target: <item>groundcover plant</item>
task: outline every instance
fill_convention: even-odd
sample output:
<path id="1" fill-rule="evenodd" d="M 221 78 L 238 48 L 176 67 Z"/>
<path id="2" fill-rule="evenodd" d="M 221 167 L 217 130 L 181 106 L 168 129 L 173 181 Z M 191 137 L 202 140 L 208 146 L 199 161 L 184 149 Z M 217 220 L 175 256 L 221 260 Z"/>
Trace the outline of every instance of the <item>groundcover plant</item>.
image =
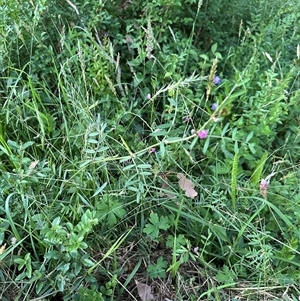
<path id="1" fill-rule="evenodd" d="M 300 262 L 299 240 L 300 236 L 299 146 L 300 138 L 300 12 L 298 0 L 234 0 L 230 2 L 217 0 L 159 0 L 151 1 L 89 0 L 38 0 L 34 1 L 13 0 L 0 3 L 0 94 L 0 300 L 83 300 L 94 301 L 133 300 L 299 300 Z"/>

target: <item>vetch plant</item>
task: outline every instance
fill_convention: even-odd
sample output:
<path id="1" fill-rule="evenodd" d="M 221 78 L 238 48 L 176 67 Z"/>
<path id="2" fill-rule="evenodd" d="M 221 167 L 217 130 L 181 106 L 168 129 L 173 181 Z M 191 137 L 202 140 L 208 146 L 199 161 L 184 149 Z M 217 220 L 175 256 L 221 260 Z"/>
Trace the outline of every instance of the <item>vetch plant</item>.
<path id="1" fill-rule="evenodd" d="M 151 153 L 155 153 L 156 152 L 156 148 L 154 147 L 152 147 L 149 152 Z"/>
<path id="2" fill-rule="evenodd" d="M 218 106 L 217 103 L 213 103 L 211 107 L 211 108 L 213 111 L 217 110 Z"/>
<path id="3" fill-rule="evenodd" d="M 209 131 L 207 128 L 206 130 L 202 130 L 198 131 L 198 136 L 200 139 L 204 139 L 208 137 L 207 136 Z"/>
<path id="4" fill-rule="evenodd" d="M 232 2 L 192 0 L 122 1 L 122 5 L 116 5 L 117 1 L 50 1 L 40 0 L 18 3 L 12 0 L 0 6 L 1 57 L 0 172 L 0 300 L 54 299 L 60 290 L 63 300 L 91 301 L 134 300 L 139 295 L 143 301 L 160 297 L 171 300 L 234 300 L 237 290 L 241 299 L 262 300 L 267 295 L 277 300 L 298 300 L 299 265 L 300 189 L 298 156 L 299 150 L 299 59 L 300 55 L 297 0 L 237 1 Z M 175 288 L 167 283 L 171 274 Z M 205 285 L 196 285 L 195 279 L 200 279 Z M 172 291 L 167 296 L 166 287 Z"/>
<path id="5" fill-rule="evenodd" d="M 222 81 L 220 77 L 217 75 L 216 75 L 213 80 L 213 83 L 216 85 L 220 85 Z"/>
<path id="6" fill-rule="evenodd" d="M 269 187 L 269 183 L 264 179 L 262 179 L 260 183 L 259 189 L 260 187 L 260 192 L 263 196 L 265 199 L 267 196 L 267 191 Z"/>

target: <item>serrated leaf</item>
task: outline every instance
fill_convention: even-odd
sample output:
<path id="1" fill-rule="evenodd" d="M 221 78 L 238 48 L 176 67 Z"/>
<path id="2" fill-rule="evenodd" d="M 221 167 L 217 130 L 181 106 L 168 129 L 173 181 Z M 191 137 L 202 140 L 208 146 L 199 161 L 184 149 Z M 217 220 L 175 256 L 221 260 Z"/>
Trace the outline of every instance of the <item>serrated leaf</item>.
<path id="1" fill-rule="evenodd" d="M 156 239 L 159 235 L 159 228 L 151 224 L 146 224 L 144 230 L 143 228 L 143 233 L 145 233 L 151 237 L 151 239 Z"/>
<path id="2" fill-rule="evenodd" d="M 166 269 L 168 265 L 168 263 L 164 258 L 160 256 L 157 260 L 157 263 L 148 266 L 147 271 L 149 273 L 149 277 L 153 279 L 154 278 L 164 278 L 166 275 Z"/>
<path id="3" fill-rule="evenodd" d="M 169 221 L 168 217 L 162 216 L 161 218 L 160 216 L 159 228 L 165 230 L 166 230 L 170 227 L 169 222 Z"/>
<path id="4" fill-rule="evenodd" d="M 183 246 L 186 245 L 187 241 L 185 237 L 183 236 L 185 235 L 180 234 L 180 236 L 179 234 L 177 238 L 176 236 L 176 240 L 175 249 L 179 249 L 181 247 L 179 246 Z M 174 243 L 175 237 L 171 235 L 168 235 L 168 240 L 167 238 L 166 246 L 170 248 L 174 248 Z"/>
<path id="5" fill-rule="evenodd" d="M 149 221 L 153 224 L 158 224 L 159 220 L 158 214 L 156 213 L 152 213 L 151 212 Z"/>
<path id="6" fill-rule="evenodd" d="M 156 239 L 159 235 L 159 231 L 160 229 L 165 230 L 169 229 L 170 226 L 168 217 L 163 216 L 159 217 L 157 213 L 152 213 L 150 214 L 149 223 L 146 224 L 144 229 L 143 232 L 149 235 L 152 239 Z"/>

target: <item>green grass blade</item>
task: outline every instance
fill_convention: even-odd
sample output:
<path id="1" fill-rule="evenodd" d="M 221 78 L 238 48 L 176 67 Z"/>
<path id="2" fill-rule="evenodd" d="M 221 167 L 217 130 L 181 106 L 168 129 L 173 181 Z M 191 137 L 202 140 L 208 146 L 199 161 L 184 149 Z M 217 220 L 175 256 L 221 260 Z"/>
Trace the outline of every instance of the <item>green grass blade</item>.
<path id="1" fill-rule="evenodd" d="M 254 184 L 258 184 L 261 178 L 261 175 L 263 171 L 266 161 L 268 157 L 268 152 L 265 152 L 259 161 L 257 167 L 253 173 L 251 177 L 251 182 Z"/>
<path id="2" fill-rule="evenodd" d="M 232 204 L 234 212 L 236 211 L 236 192 L 237 182 L 238 170 L 239 156 L 239 152 L 237 152 L 234 157 L 233 160 L 232 166 L 231 181 L 231 192 Z"/>

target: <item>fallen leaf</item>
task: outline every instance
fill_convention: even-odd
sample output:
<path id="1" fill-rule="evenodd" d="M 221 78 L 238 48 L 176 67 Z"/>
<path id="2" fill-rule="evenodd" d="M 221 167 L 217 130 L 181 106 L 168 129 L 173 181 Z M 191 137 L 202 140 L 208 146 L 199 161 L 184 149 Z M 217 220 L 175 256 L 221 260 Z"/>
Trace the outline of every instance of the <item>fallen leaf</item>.
<path id="1" fill-rule="evenodd" d="M 154 297 L 151 293 L 151 287 L 149 285 L 141 283 L 135 280 L 135 282 L 137 286 L 138 293 L 142 301 L 154 300 Z"/>
<path id="2" fill-rule="evenodd" d="M 190 198 L 192 198 L 192 199 L 198 195 L 197 191 L 194 189 L 195 185 L 192 181 L 186 178 L 182 173 L 178 173 L 177 176 L 177 177 L 179 180 L 178 185 L 179 183 L 180 188 L 185 191 L 185 195 Z"/>
<path id="3" fill-rule="evenodd" d="M 164 182 L 162 182 L 161 186 L 162 190 L 163 190 L 165 191 L 160 191 L 160 195 L 161 197 L 166 196 L 171 199 L 176 198 L 176 195 L 171 192 L 171 188 L 169 184 L 167 183 L 169 182 L 167 176 L 165 175 L 161 175 L 161 177 Z"/>
<path id="4" fill-rule="evenodd" d="M 6 246 L 6 244 L 4 244 L 4 245 L 0 247 L 0 255 L 4 253 Z"/>

